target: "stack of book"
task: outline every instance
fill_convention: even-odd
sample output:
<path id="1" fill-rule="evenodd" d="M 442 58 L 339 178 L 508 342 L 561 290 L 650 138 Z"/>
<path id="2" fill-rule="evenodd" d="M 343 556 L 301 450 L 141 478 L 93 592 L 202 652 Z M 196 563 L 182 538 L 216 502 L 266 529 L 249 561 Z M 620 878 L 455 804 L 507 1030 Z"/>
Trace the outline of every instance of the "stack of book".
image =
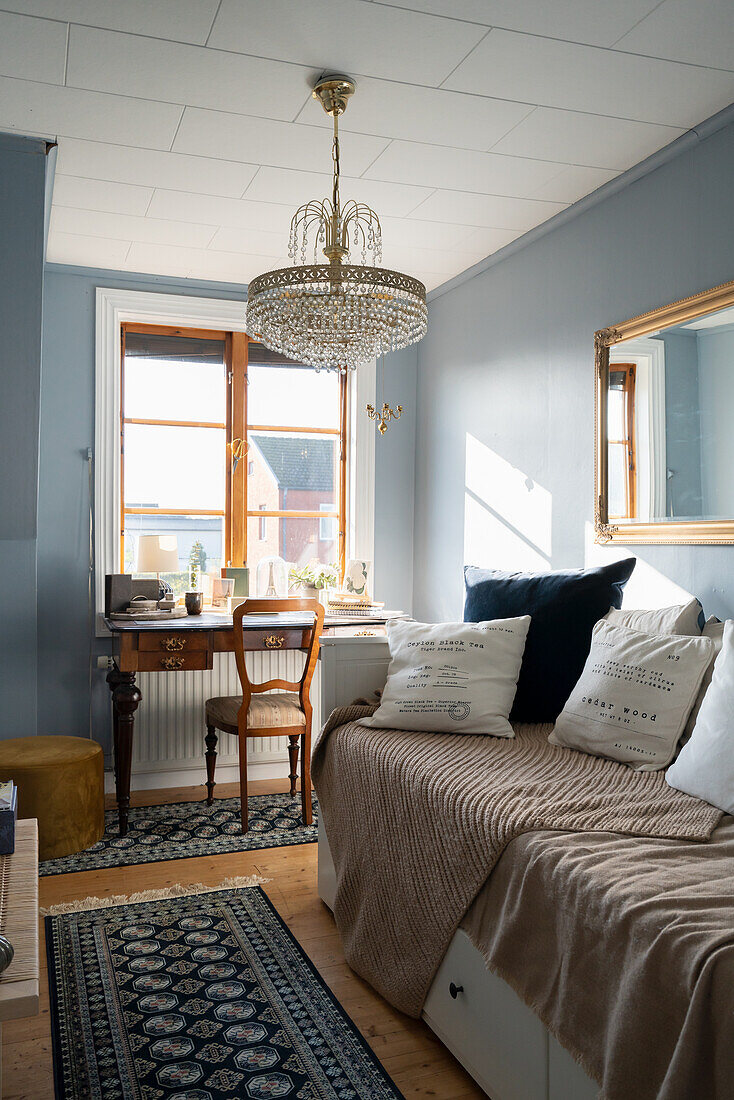
<path id="1" fill-rule="evenodd" d="M 340 591 L 334 591 L 329 594 L 326 610 L 328 614 L 337 615 L 371 617 L 382 614 L 385 603 L 373 601 L 364 597 Z"/>

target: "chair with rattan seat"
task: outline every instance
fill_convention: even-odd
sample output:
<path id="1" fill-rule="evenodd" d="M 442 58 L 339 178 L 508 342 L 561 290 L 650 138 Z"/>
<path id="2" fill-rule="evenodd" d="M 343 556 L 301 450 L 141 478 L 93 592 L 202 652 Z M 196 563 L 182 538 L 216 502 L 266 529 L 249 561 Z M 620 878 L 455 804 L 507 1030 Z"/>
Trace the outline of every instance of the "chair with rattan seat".
<path id="1" fill-rule="evenodd" d="M 248 831 L 247 776 L 247 738 L 287 736 L 290 767 L 290 794 L 295 797 L 299 743 L 301 758 L 301 795 L 303 823 L 309 825 L 313 822 L 310 771 L 312 711 L 310 689 L 318 657 L 325 608 L 315 599 L 247 599 L 236 608 L 233 615 L 234 649 L 242 695 L 212 698 L 205 702 L 206 737 L 207 805 L 213 804 L 214 779 L 216 760 L 217 730 L 238 737 L 241 812 L 242 832 Z M 304 628 L 305 666 L 300 682 L 274 679 L 258 684 L 251 683 L 246 669 L 242 621 L 245 615 L 302 611 L 314 613 L 313 626 Z"/>

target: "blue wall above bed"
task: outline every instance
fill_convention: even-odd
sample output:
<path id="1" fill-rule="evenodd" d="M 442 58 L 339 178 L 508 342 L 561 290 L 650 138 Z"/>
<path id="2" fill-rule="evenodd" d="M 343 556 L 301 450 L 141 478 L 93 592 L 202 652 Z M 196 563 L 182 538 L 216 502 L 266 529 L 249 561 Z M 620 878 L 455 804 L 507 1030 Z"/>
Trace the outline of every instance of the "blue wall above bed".
<path id="1" fill-rule="evenodd" d="M 734 124 L 730 123 L 699 142 L 689 135 L 679 155 L 562 223 L 475 276 L 430 301 L 428 335 L 419 346 L 415 521 L 414 604 L 416 616 L 432 620 L 460 618 L 462 606 L 462 565 L 466 563 L 505 569 L 571 568 L 607 560 L 611 554 L 635 553 L 639 563 L 625 593 L 627 605 L 652 606 L 675 602 L 689 592 L 700 597 L 708 613 L 734 617 L 734 547 L 645 547 L 604 549 L 593 545 L 593 339 L 594 331 L 734 278 L 734 209 L 730 184 L 734 176 Z"/>

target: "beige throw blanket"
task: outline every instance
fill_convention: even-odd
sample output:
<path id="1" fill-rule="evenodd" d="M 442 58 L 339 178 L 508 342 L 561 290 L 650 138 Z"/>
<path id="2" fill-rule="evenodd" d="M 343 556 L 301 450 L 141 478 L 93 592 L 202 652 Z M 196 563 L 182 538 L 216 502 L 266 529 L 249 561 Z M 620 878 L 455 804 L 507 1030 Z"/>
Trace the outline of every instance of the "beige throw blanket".
<path id="1" fill-rule="evenodd" d="M 508 843 L 522 833 L 546 829 L 579 831 L 600 830 L 633 835 L 707 840 L 721 816 L 720 811 L 666 786 L 663 774 L 634 772 L 624 766 L 546 743 L 551 726 L 517 726 L 515 739 L 415 733 L 364 728 L 356 720 L 374 712 L 375 707 L 353 706 L 335 711 L 326 723 L 314 751 L 312 772 L 336 870 L 335 918 L 349 965 L 396 1007 L 417 1018 L 434 974 L 458 925 Z"/>
<path id="2" fill-rule="evenodd" d="M 706 845 L 611 834 L 525 833 L 510 845 L 461 924 L 494 971 L 504 978 L 601 1085 L 606 1100 L 729 1100 L 734 1094 L 734 821 L 727 816 Z"/>

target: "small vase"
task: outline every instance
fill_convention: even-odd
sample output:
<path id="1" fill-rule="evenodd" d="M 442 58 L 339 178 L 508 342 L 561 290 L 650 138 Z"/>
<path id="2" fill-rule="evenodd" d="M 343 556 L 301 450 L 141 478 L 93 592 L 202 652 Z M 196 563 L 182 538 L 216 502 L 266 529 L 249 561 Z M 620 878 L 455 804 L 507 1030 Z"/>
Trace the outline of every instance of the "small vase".
<path id="1" fill-rule="evenodd" d="M 185 604 L 188 615 L 197 615 L 201 614 L 203 606 L 203 592 L 185 592 Z"/>

